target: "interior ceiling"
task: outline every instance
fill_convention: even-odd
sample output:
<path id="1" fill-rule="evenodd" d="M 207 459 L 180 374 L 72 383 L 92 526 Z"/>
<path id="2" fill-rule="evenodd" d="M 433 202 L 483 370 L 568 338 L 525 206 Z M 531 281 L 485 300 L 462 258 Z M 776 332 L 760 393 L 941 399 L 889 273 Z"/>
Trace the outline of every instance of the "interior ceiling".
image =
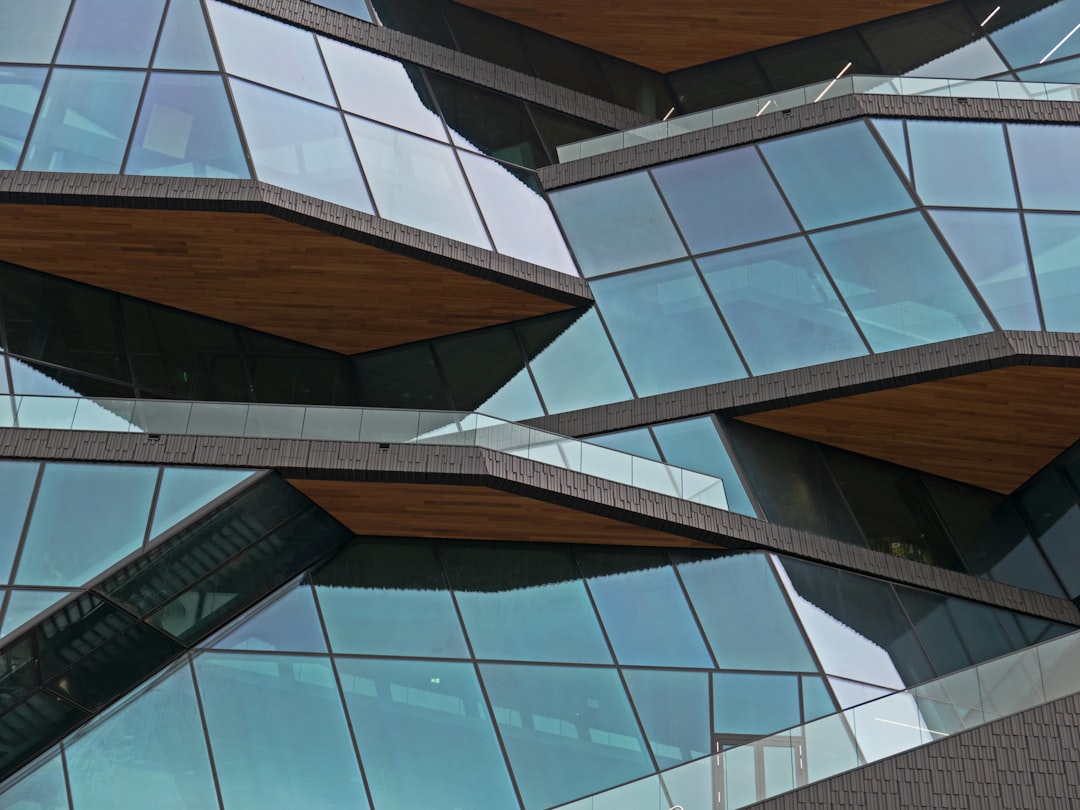
<path id="1" fill-rule="evenodd" d="M 740 420 L 1007 494 L 1015 489 L 1080 438 L 1080 413 L 1074 405 L 1080 398 L 1080 369 L 1037 366 L 1017 366 L 742 416 Z"/>
<path id="2" fill-rule="evenodd" d="M 461 0 L 467 5 L 542 31 L 663 72 L 667 72 L 766 47 L 937 4 L 940 0 L 773 0 L 678 0 L 674 3 L 659 3 L 654 0 L 595 0 L 583 4 L 577 0 L 548 0 L 542 4 L 531 0 Z"/>

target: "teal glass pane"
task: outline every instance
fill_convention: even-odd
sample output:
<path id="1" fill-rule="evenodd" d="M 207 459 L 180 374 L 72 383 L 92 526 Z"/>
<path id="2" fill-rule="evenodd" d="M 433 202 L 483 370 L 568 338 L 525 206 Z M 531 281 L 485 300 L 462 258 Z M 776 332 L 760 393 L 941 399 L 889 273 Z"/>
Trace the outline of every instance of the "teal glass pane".
<path id="1" fill-rule="evenodd" d="M 0 512 L 5 516 L 0 522 L 0 584 L 6 584 L 10 577 L 13 562 L 26 520 L 27 510 L 40 467 L 38 462 L 0 461 Z M 0 364 L 0 374 L 4 370 Z M 0 398 L 1 403 L 7 398 Z"/>
<path id="2" fill-rule="evenodd" d="M 313 34 L 301 28 L 294 27 L 262 15 L 214 0 L 209 0 L 207 5 L 225 68 L 228 73 L 326 104 L 335 105 L 335 99 Z"/>
<path id="3" fill-rule="evenodd" d="M 370 13 L 364 0 L 319 0 L 315 4 L 341 12 L 366 21 L 372 21 Z"/>
<path id="4" fill-rule="evenodd" d="M 482 676 L 526 810 L 540 810 L 641 777 L 653 770 L 622 683 L 615 668 L 491 665 L 481 665 Z"/>
<path id="5" fill-rule="evenodd" d="M 441 567 L 432 547 L 428 544 L 403 541 L 371 541 L 357 539 L 314 573 L 313 580 L 332 649 L 336 653 L 383 655 L 405 655 L 444 658 L 469 658 L 460 624 Z"/>
<path id="6" fill-rule="evenodd" d="M 43 474 L 15 579 L 15 584 L 70 587 L 82 585 L 142 545 L 158 470 L 152 467 L 63 464 L 48 464 Z"/>
<path id="7" fill-rule="evenodd" d="M 270 599 L 268 603 L 244 614 L 207 646 L 218 649 L 261 651 L 327 653 L 326 643 L 310 585 L 303 583 L 286 587 L 285 592 Z"/>
<path id="8" fill-rule="evenodd" d="M 476 407 L 476 411 L 483 414 L 512 421 L 521 421 L 543 415 L 543 409 L 531 377 L 527 370 L 522 369 L 497 391 Z"/>
<path id="9" fill-rule="evenodd" d="M 622 671 L 630 695 L 653 753 L 662 769 L 705 756 L 711 751 L 711 737 L 709 723 L 709 674 L 704 672 L 691 672 L 627 669 Z"/>
<path id="10" fill-rule="evenodd" d="M 809 722 L 815 719 L 835 713 L 837 709 L 836 705 L 823 678 L 815 676 L 802 676 L 801 681 L 802 686 L 803 716 L 804 722 Z"/>
<path id="11" fill-rule="evenodd" d="M 1080 83 L 1080 58 L 1073 58 L 1024 70 L 1018 72 L 1018 78 L 1024 82 L 1038 82 L 1071 84 Z M 1056 88 L 1056 92 L 1060 93 L 1064 88 Z"/>
<path id="12" fill-rule="evenodd" d="M 253 471 L 241 470 L 186 468 L 165 468 L 159 489 L 149 536 L 153 539 L 253 475 Z"/>
<path id="13" fill-rule="evenodd" d="M 952 211 L 930 211 L 938 228 L 1003 329 L 1040 330 L 1041 326 L 1019 216 L 1012 212 Z"/>
<path id="14" fill-rule="evenodd" d="M 1027 209 L 1080 210 L 1080 166 L 1074 158 L 1080 148 L 1080 127 L 1032 124 L 1009 124 L 1007 128 L 1023 207 Z"/>
<path id="15" fill-rule="evenodd" d="M 81 810 L 111 810 L 124 807 L 210 808 L 218 806 L 198 704 L 192 684 L 191 672 L 185 661 L 184 665 L 165 677 L 140 690 L 122 705 L 97 719 L 64 745 L 73 804 Z"/>
<path id="16" fill-rule="evenodd" d="M 60 33 L 67 16 L 71 0 L 35 0 L 32 4 L 22 0 L 0 0 L 0 52 L 4 62 L 21 63 L 48 63 L 52 61 Z"/>
<path id="17" fill-rule="evenodd" d="M 865 123 L 856 122 L 821 129 L 763 143 L 761 149 L 803 225 L 811 229 L 887 213 L 913 207 L 914 203 Z"/>
<path id="18" fill-rule="evenodd" d="M 692 253 L 700 253 L 767 239 L 795 232 L 799 229 L 754 147 L 745 147 L 663 166 L 653 170 L 654 177 Z"/>
<path id="19" fill-rule="evenodd" d="M 765 374 L 866 354 L 866 347 L 804 238 L 795 239 L 703 258 L 698 262 L 706 282 L 753 374 Z"/>
<path id="20" fill-rule="evenodd" d="M 1068 35 L 1080 20 L 1080 4 L 1073 0 L 1065 0 L 1050 4 L 1045 8 L 992 33 L 991 38 L 1009 63 L 1015 68 L 1037 63 L 1048 58 L 1059 59 L 1080 53 L 1080 37 Z"/>
<path id="21" fill-rule="evenodd" d="M 757 670 L 812 671 L 817 670 L 765 554 L 739 554 L 708 559 L 688 559 L 677 566 L 720 668 Z"/>
<path id="22" fill-rule="evenodd" d="M 0 789 L 0 805 L 7 810 L 69 810 L 69 805 L 64 773 L 60 753 L 58 749 L 44 761 L 33 765 L 32 770 L 8 780 Z"/>
<path id="23" fill-rule="evenodd" d="M 644 396 L 698 386 L 746 376 L 746 372 L 702 283 L 690 262 L 680 263 L 596 281 L 591 286 L 598 305 L 638 395 Z"/>
<path id="24" fill-rule="evenodd" d="M 43 590 L 28 590 L 12 589 L 0 631 L 0 636 L 5 636 L 48 609 L 62 598 L 70 593 L 69 591 Z"/>
<path id="25" fill-rule="evenodd" d="M 380 216 L 398 222 L 485 248 L 491 248 L 452 148 L 406 133 L 349 116 L 348 125 Z"/>
<path id="26" fill-rule="evenodd" d="M 640 172 L 607 179 L 568 189 L 553 192 L 549 196 L 584 275 L 592 276 L 627 268 L 657 263 L 685 256 L 685 249 L 648 174 Z"/>
<path id="27" fill-rule="evenodd" d="M 1002 125 L 995 123 L 948 121 L 912 121 L 906 122 L 913 164 L 915 191 L 926 205 L 1016 208 L 1016 197 Z"/>
<path id="28" fill-rule="evenodd" d="M 154 59 L 154 67 L 161 69 L 192 70 L 220 70 L 210 39 L 205 18 L 199 0 L 170 0 L 169 6 Z"/>
<path id="29" fill-rule="evenodd" d="M 491 718 L 479 686 L 474 665 L 465 663 L 340 659 L 337 666 L 375 807 L 450 810 L 457 808 L 512 808 L 518 805 Z"/>
<path id="30" fill-rule="evenodd" d="M 884 142 L 904 176 L 910 179 L 910 167 L 908 155 L 907 139 L 904 127 L 904 121 L 897 119 L 872 119 L 873 128 L 877 130 L 878 134 Z"/>
<path id="31" fill-rule="evenodd" d="M 148 175 L 229 178 L 248 178 L 249 174 L 235 120 L 226 96 L 222 79 L 219 75 L 151 73 L 124 173 Z"/>
<path id="32" fill-rule="evenodd" d="M 1080 217 L 1073 215 L 1046 215 L 1026 214 L 1025 218 L 1039 291 L 1042 303 L 1046 329 L 1052 331 L 1080 331 Z"/>
<path id="33" fill-rule="evenodd" d="M 930 659 L 939 673 L 943 675 L 1010 652 L 1016 647 L 1008 641 L 992 607 L 944 595 L 896 585 L 897 592 Z"/>
<path id="34" fill-rule="evenodd" d="M 58 64 L 124 67 L 148 67 L 165 5 L 165 0 L 76 0 L 67 25 L 57 58 Z"/>
<path id="35" fill-rule="evenodd" d="M 874 350 L 880 352 L 940 341 L 990 331 L 990 324 L 922 216 L 912 213 L 820 233 L 811 237 L 844 298 Z"/>
<path id="36" fill-rule="evenodd" d="M 549 413 L 557 413 L 630 399 L 631 391 L 595 309 L 587 312 L 532 358 L 529 364 Z M 529 334 L 535 327 L 525 324 L 515 327 L 527 345 Z M 590 370 L 585 376 L 579 372 L 584 367 Z"/>
<path id="37" fill-rule="evenodd" d="M 54 69 L 45 93 L 45 98 L 22 165 L 22 170 L 41 171 L 113 173 L 119 172 L 145 78 L 145 72 L 106 70 Z"/>
<path id="38" fill-rule="evenodd" d="M 668 463 L 721 478 L 723 482 L 729 510 L 752 516 L 757 514 L 748 496 L 741 480 L 711 418 L 703 418 L 667 423 L 654 426 L 654 432 Z"/>
<path id="39" fill-rule="evenodd" d="M 271 654 L 205 653 L 195 658 L 196 673 L 224 806 L 232 810 L 294 810 L 303 806 L 325 810 L 360 810 L 369 807 L 339 693 L 328 658 L 315 656 L 294 657 Z"/>
<path id="40" fill-rule="evenodd" d="M 600 663 L 611 663 L 611 657 L 583 583 L 568 550 L 531 546 L 505 546 L 449 544 L 440 549 L 475 656 L 482 659 Z"/>
<path id="41" fill-rule="evenodd" d="M 798 725 L 801 719 L 800 704 L 799 677 L 795 675 L 785 675 L 718 672 L 712 674 L 713 702 L 713 730 L 719 734 L 763 736 Z"/>
<path id="42" fill-rule="evenodd" d="M 339 112 L 250 84 L 233 80 L 231 86 L 258 179 L 285 188 L 369 213 L 373 211 L 354 153 Z"/>
<path id="43" fill-rule="evenodd" d="M 596 436 L 591 436 L 586 440 L 590 443 L 658 461 L 662 461 L 653 438 L 647 428 L 641 428 Z"/>
<path id="44" fill-rule="evenodd" d="M 0 169 L 16 169 L 47 74 L 46 68 L 0 66 Z"/>
<path id="45" fill-rule="evenodd" d="M 643 551 L 595 552 L 581 550 L 577 555 L 618 663 L 625 665 L 711 668 L 713 663 L 676 577 L 664 554 Z"/>

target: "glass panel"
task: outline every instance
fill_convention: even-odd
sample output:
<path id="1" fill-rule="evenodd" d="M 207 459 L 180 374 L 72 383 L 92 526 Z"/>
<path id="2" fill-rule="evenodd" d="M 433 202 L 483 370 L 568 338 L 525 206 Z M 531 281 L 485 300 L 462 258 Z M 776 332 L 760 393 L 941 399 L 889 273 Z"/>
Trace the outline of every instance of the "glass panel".
<path id="1" fill-rule="evenodd" d="M 316 4 L 328 8 L 335 10 L 366 21 L 371 21 L 371 17 L 364 0 L 319 0 Z"/>
<path id="2" fill-rule="evenodd" d="M 434 361 L 430 344 L 425 342 L 355 356 L 353 359 L 361 403 L 371 406 L 398 408 L 425 408 L 451 410 L 456 406 L 449 398 L 445 383 Z M 360 431 L 358 423 L 355 435 Z"/>
<path id="3" fill-rule="evenodd" d="M 806 759 L 807 777 L 809 781 L 818 781 L 838 773 L 855 768 L 862 764 L 857 748 L 852 740 L 850 729 L 843 715 L 833 715 L 810 723 L 804 727 L 804 737 L 806 749 Z"/>
<path id="4" fill-rule="evenodd" d="M 501 660 L 568 661 L 587 663 L 610 663 L 611 657 L 580 575 L 567 550 L 538 547 L 499 547 L 452 544 L 442 548 L 442 555 L 476 657 Z"/>
<path id="5" fill-rule="evenodd" d="M 763 143 L 761 149 L 805 228 L 816 228 L 913 207 L 913 202 L 890 163 L 864 123 L 856 122 L 817 130 Z"/>
<path id="6" fill-rule="evenodd" d="M 1077 22 L 1077 3 L 1073 0 L 1049 4 L 1039 11 L 993 33 L 992 39 L 1012 66 L 1019 67 L 1035 63 L 1050 57 L 1057 59 L 1076 54 L 1080 48 L 1080 39 L 1074 35 L 1066 38 Z"/>
<path id="7" fill-rule="evenodd" d="M 926 205 L 966 206 L 1016 208 L 1016 196 L 1001 124 L 948 121 L 907 121 L 907 127 L 912 157 L 916 192 Z"/>
<path id="8" fill-rule="evenodd" d="M 873 125 L 889 150 L 904 176 L 910 179 L 910 169 L 906 135 L 904 127 L 904 121 L 892 119 L 872 119 Z"/>
<path id="9" fill-rule="evenodd" d="M 618 663 L 626 665 L 711 668 L 713 664 L 682 590 L 664 554 L 645 551 L 596 552 L 581 550 L 577 554 Z"/>
<path id="10" fill-rule="evenodd" d="M 385 218 L 485 248 L 490 247 L 453 151 L 449 147 L 389 128 L 349 116 L 347 120 L 380 215 Z"/>
<path id="11" fill-rule="evenodd" d="M 467 663 L 388 661 L 339 659 L 338 664 L 347 703 L 375 807 L 446 808 L 517 807 L 517 803 L 491 718 L 478 683 L 474 666 Z"/>
<path id="12" fill-rule="evenodd" d="M 652 172 L 692 253 L 699 253 L 766 239 L 795 232 L 798 228 L 754 147 L 745 147 L 659 167 Z"/>
<path id="13" fill-rule="evenodd" d="M 16 169 L 18 164 L 47 73 L 46 68 L 9 67 L 0 67 L 0 170 Z M 3 42 L 0 42 L 0 52 L 4 52 Z M 4 35 L 0 32 L 0 41 Z"/>
<path id="14" fill-rule="evenodd" d="M 816 671 L 805 642 L 765 555 L 756 553 L 701 559 L 687 559 L 677 566 L 720 668 L 733 669 Z M 737 615 L 740 621 L 731 621 Z M 769 644 L 761 643 L 767 637 Z"/>
<path id="15" fill-rule="evenodd" d="M 1022 711 L 1043 703 L 1045 699 L 1037 649 L 1029 649 L 1017 652 L 1005 658 L 986 662 L 977 668 L 980 690 L 983 696 L 983 710 L 991 715 L 1002 716 Z"/>
<path id="16" fill-rule="evenodd" d="M 446 141 L 446 133 L 419 69 L 382 56 L 320 36 L 319 43 L 343 109 L 350 112 L 442 141 Z"/>
<path id="17" fill-rule="evenodd" d="M 142 545 L 158 470 L 152 467 L 63 464 L 48 464 L 43 475 L 15 580 L 16 584 L 70 586 L 81 586 Z"/>
<path id="18" fill-rule="evenodd" d="M 623 673 L 630 694 L 653 752 L 662 770 L 686 761 L 706 756 L 710 749 L 708 673 L 626 669 Z"/>
<path id="19" fill-rule="evenodd" d="M 1080 686 L 1080 637 L 1071 635 L 1040 646 L 1037 650 L 1046 700 L 1053 700 L 1075 693 Z"/>
<path id="20" fill-rule="evenodd" d="M 468 179 L 498 252 L 572 275 L 579 275 L 535 175 L 530 172 L 461 151 L 460 156 Z"/>
<path id="21" fill-rule="evenodd" d="M 251 154 L 251 159 L 259 179 L 286 188 L 369 213 L 373 210 L 340 114 L 336 111 L 243 82 L 232 80 L 231 85 Z M 250 31 L 246 36 L 253 42 L 257 40 Z"/>
<path id="22" fill-rule="evenodd" d="M 193 688 L 190 670 L 185 661 L 182 667 L 134 695 L 119 708 L 95 720 L 91 727 L 81 732 L 64 745 L 73 804 L 81 810 L 110 810 L 117 807 L 208 808 L 218 806 L 198 705 Z"/>
<path id="23" fill-rule="evenodd" d="M 652 770 L 646 750 L 616 669 L 507 665 L 481 665 L 481 673 L 526 810 L 540 810 L 643 776 Z"/>
<path id="24" fill-rule="evenodd" d="M 592 276 L 626 268 L 656 263 L 684 256 L 685 250 L 648 174 L 640 172 L 553 192 L 549 196 L 584 275 Z"/>
<path id="25" fill-rule="evenodd" d="M 254 473 L 248 470 L 236 470 L 185 468 L 165 468 L 156 502 L 149 538 L 153 539 L 213 501 L 226 492 L 251 477 Z"/>
<path id="26" fill-rule="evenodd" d="M 220 76 L 151 73 L 125 170 L 127 174 L 232 178 L 249 178 L 249 172 L 233 117 Z"/>
<path id="27" fill-rule="evenodd" d="M 801 719 L 799 684 L 799 676 L 719 672 L 712 675 L 713 700 L 713 730 L 720 734 L 732 734 L 765 735 L 797 725 Z"/>
<path id="28" fill-rule="evenodd" d="M 527 370 L 521 370 L 489 398 L 477 406 L 475 410 L 486 415 L 512 421 L 519 421 L 543 415 L 543 410 L 534 384 Z"/>
<path id="29" fill-rule="evenodd" d="M 333 652 L 379 655 L 407 655 L 453 658 L 469 657 L 457 615 L 440 566 L 431 546 L 419 542 L 356 540 L 314 573 L 313 579 Z"/>
<path id="30" fill-rule="evenodd" d="M 700 279 L 689 261 L 597 281 L 592 286 L 594 295 L 639 397 L 743 377 L 746 372 Z"/>
<path id="31" fill-rule="evenodd" d="M 812 239 L 873 349 L 880 352 L 990 331 L 990 325 L 922 216 L 913 213 L 815 234 Z"/>
<path id="32" fill-rule="evenodd" d="M 896 590 L 930 659 L 939 673 L 943 675 L 1012 651 L 1014 647 L 1006 637 L 992 607 L 964 600 L 896 585 Z"/>
<path id="33" fill-rule="evenodd" d="M 169 6 L 154 60 L 154 67 L 161 69 L 200 70 L 219 70 L 217 59 L 211 43 L 201 5 L 199 0 L 170 0 Z"/>
<path id="34" fill-rule="evenodd" d="M 800 238 L 700 259 L 699 264 L 706 281 L 753 373 L 764 374 L 865 354 L 865 347 L 817 260 L 804 239 Z"/>
<path id="35" fill-rule="evenodd" d="M 1053 468 L 1049 468 L 1037 476 L 1014 496 L 1015 505 L 1027 523 L 1035 539 L 1064 585 L 1071 599 L 1080 595 L 1080 556 L 1077 552 L 1076 538 L 1080 535 L 1080 509 L 1070 489 Z"/>
<path id="36" fill-rule="evenodd" d="M 1073 158 L 1080 149 L 1080 127 L 1030 124 L 1009 124 L 1007 127 L 1022 203 L 1026 209 L 1080 210 L 1080 166 Z"/>
<path id="37" fill-rule="evenodd" d="M 349 367 L 348 358 L 333 352 L 245 329 L 240 332 L 242 351 L 247 362 L 256 401 L 279 404 L 332 405 L 356 405 L 355 376 Z M 279 412 L 259 409 L 249 417 L 248 430 L 252 428 L 251 420 L 258 416 L 260 422 L 267 419 L 267 427 L 274 422 L 284 424 L 290 421 Z"/>
<path id="38" fill-rule="evenodd" d="M 0 0 L 0 52 L 5 62 L 24 63 L 48 63 L 52 61 L 57 42 L 68 13 L 71 0 L 37 0 L 30 6 L 23 0 Z"/>
<path id="39" fill-rule="evenodd" d="M 327 649 L 311 586 L 306 583 L 289 585 L 279 594 L 243 614 L 206 646 L 218 649 L 261 651 L 326 653 Z"/>
<path id="40" fill-rule="evenodd" d="M 656 425 L 653 430 L 668 462 L 680 467 L 705 473 L 723 479 L 729 510 L 752 516 L 758 516 L 711 418 L 705 417 L 696 419 Z"/>
<path id="41" fill-rule="evenodd" d="M 1025 216 L 1046 329 L 1052 331 L 1080 331 L 1080 217 L 1069 215 L 1044 215 L 1026 214 Z"/>
<path id="42" fill-rule="evenodd" d="M 334 105 L 335 101 L 313 33 L 225 3 L 209 0 L 208 7 L 225 68 L 229 73 L 327 104 Z"/>
<path id="43" fill-rule="evenodd" d="M 352 810 L 369 807 L 340 698 L 329 660 L 322 657 L 293 657 L 263 654 L 203 653 L 195 658 L 196 672 L 223 802 L 231 810 L 292 810 L 299 807 L 316 807 L 328 810 Z"/>
<path id="44" fill-rule="evenodd" d="M 0 466 L 0 511 L 5 517 L 0 523 L 0 584 L 6 584 L 10 577 L 13 562 L 26 520 L 26 514 L 41 465 L 37 462 L 1 461 Z"/>
<path id="45" fill-rule="evenodd" d="M 596 436 L 590 436 L 587 442 L 616 450 L 633 455 L 658 461 L 662 460 L 648 428 L 640 428 Z"/>
<path id="46" fill-rule="evenodd" d="M 127 67 L 145 67 L 149 64 L 166 0 L 76 0 L 66 28 L 57 59 L 60 64 Z"/>
<path id="47" fill-rule="evenodd" d="M 44 762 L 36 763 L 30 771 L 13 779 L 9 779 L 0 789 L 0 804 L 8 810 L 69 810 L 68 798 L 60 752 L 57 748 Z"/>
<path id="48" fill-rule="evenodd" d="M 801 680 L 803 708 L 803 719 L 808 721 L 834 713 L 837 709 L 835 702 L 826 685 L 825 679 L 813 676 L 802 676 Z"/>
<path id="49" fill-rule="evenodd" d="M 115 173 L 119 171 L 145 78 L 144 72 L 108 70 L 54 69 L 22 167 L 26 170 L 68 172 Z"/>
<path id="50" fill-rule="evenodd" d="M 71 592 L 68 591 L 32 590 L 12 589 L 6 610 L 0 636 L 6 636 L 27 622 L 43 613 L 62 598 Z"/>
<path id="51" fill-rule="evenodd" d="M 890 690 L 837 678 L 829 678 L 829 682 L 842 708 L 849 708 L 889 694 Z"/>

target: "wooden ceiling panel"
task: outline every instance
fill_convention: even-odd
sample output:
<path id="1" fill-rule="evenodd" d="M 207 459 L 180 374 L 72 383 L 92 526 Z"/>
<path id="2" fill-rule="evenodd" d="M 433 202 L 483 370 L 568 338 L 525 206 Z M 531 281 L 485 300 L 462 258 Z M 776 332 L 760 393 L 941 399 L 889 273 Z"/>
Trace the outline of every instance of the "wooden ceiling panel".
<path id="1" fill-rule="evenodd" d="M 1003 493 L 1010 493 L 1080 438 L 1080 369 L 1037 366 L 1017 366 L 818 402 L 738 417 L 743 421 L 820 442 Z"/>
<path id="2" fill-rule="evenodd" d="M 0 259 L 42 271 L 339 352 L 352 354 L 566 309 L 567 304 L 263 214 L 18 204 L 0 204 Z"/>

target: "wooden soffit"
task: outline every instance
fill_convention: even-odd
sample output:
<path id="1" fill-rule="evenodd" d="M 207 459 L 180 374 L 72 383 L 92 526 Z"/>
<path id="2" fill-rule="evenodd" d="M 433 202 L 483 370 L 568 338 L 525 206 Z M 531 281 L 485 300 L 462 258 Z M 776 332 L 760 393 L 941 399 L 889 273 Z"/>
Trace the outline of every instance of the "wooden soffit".
<path id="1" fill-rule="evenodd" d="M 496 272 L 480 277 L 263 213 L 7 203 L 0 205 L 0 260 L 346 354 L 352 354 L 571 308 L 570 296 L 553 297 L 500 283 Z"/>
<path id="2" fill-rule="evenodd" d="M 740 416 L 740 420 L 1007 494 L 1011 492 L 1080 438 L 1080 369 L 1020 365 Z"/>

